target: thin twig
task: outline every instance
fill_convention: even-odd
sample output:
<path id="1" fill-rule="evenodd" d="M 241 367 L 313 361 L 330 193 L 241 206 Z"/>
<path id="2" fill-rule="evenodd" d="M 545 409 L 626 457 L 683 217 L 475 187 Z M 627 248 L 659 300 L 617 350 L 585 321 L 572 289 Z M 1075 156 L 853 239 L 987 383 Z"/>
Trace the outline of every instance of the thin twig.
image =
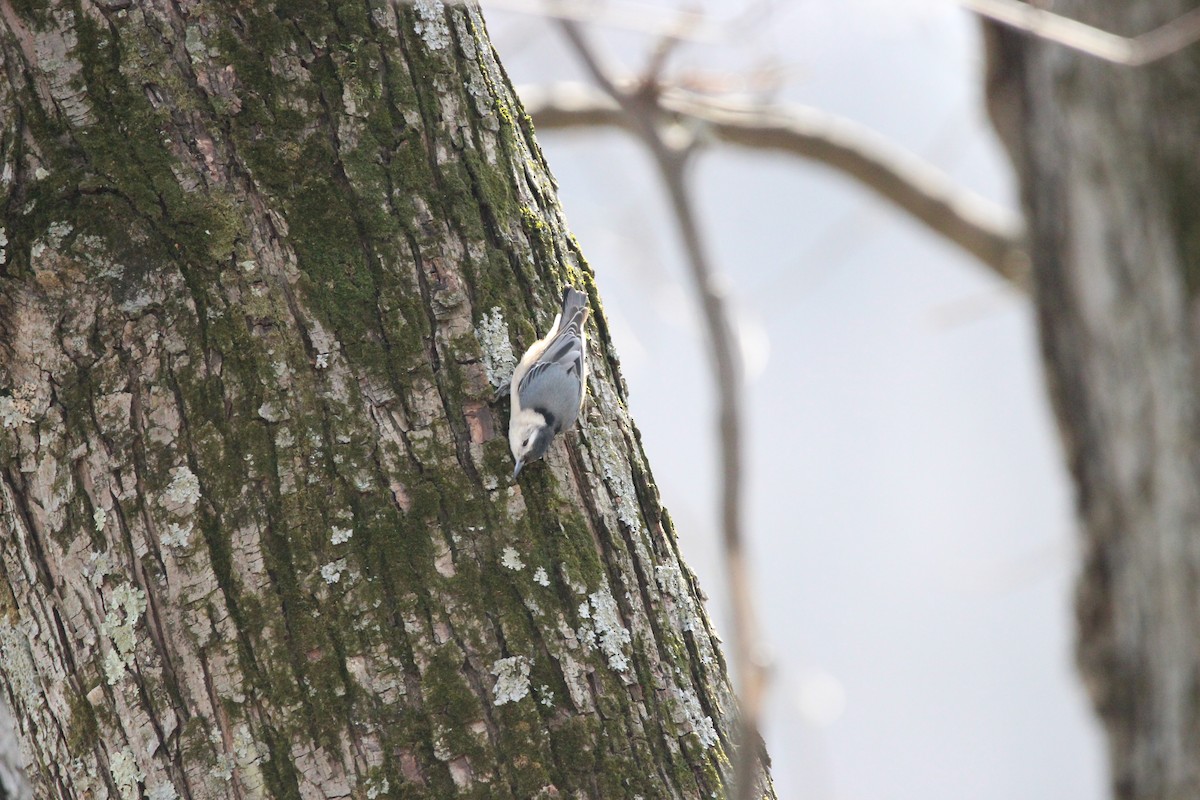
<path id="1" fill-rule="evenodd" d="M 766 682 L 765 669 L 758 659 L 758 630 L 741 522 L 741 436 L 740 399 L 742 371 L 729 312 L 705 248 L 685 178 L 691 146 L 670 144 L 662 132 L 655 91 L 624 92 L 613 83 L 610 70 L 602 64 L 575 23 L 563 20 L 559 24 L 594 81 L 621 107 L 654 157 L 671 202 L 707 330 L 717 398 L 721 472 L 721 517 L 726 566 L 734 615 L 732 650 L 738 680 L 739 714 L 736 746 L 735 795 L 740 800 L 750 800 L 755 793 L 759 746 L 759 720 Z"/>
<path id="2" fill-rule="evenodd" d="M 640 78 L 641 85 L 648 88 L 661 84 L 661 77 L 665 70 L 668 61 L 681 42 L 680 37 L 673 34 L 661 36 L 653 49 Z"/>
<path id="3" fill-rule="evenodd" d="M 1153 30 L 1135 37 L 1124 37 L 1049 11 L 1031 6 L 1019 0 L 956 0 L 965 8 L 987 18 L 1097 58 L 1126 66 L 1142 66 L 1162 59 L 1200 41 L 1200 9 L 1194 9 Z"/>
<path id="4" fill-rule="evenodd" d="M 821 163 L 854 179 L 973 256 L 1002 277 L 1020 287 L 1026 286 L 1029 264 L 1019 215 L 955 184 L 949 176 L 875 132 L 850 121 L 813 108 L 789 106 L 723 104 L 702 95 L 669 88 L 657 94 L 658 111 L 701 131 L 707 136 L 739 147 L 785 153 Z M 610 94 L 583 84 L 572 83 L 519 88 L 523 103 L 538 129 L 619 127 L 643 138 L 642 122 L 628 113 Z"/>

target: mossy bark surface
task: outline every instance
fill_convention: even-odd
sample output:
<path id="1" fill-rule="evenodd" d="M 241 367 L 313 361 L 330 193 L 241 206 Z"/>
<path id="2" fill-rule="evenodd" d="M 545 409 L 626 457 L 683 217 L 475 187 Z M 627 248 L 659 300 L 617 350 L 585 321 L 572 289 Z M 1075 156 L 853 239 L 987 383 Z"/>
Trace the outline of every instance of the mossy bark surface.
<path id="1" fill-rule="evenodd" d="M 1151 65 L 1135 68 L 1112 64 L 1001 27 L 989 26 L 989 101 L 997 127 L 1014 157 L 1029 223 L 1036 303 L 1049 382 L 1077 489 L 1083 559 L 1077 597 L 1079 662 L 1093 702 L 1108 735 L 1114 797 L 1136 800 L 1177 800 L 1200 797 L 1200 449 L 1200 330 L 1196 289 L 1200 270 L 1200 53 L 1194 45 Z M 1059 0 L 1052 11 L 1122 36 L 1137 36 L 1178 19 L 1196 6 L 1194 0 L 1157 0 L 1135 3 L 1118 0 Z"/>
<path id="2" fill-rule="evenodd" d="M 456 797 L 703 798 L 725 795 L 734 710 L 723 660 L 644 459 L 591 273 L 565 227 L 551 178 L 475 9 L 430 3 L 0 1 L 0 670 L 38 797 L 201 798 Z M 564 283 L 583 288 L 591 298 L 589 399 L 580 425 L 513 483 L 505 433 L 508 409 L 491 398 L 513 356 L 549 326 Z"/>

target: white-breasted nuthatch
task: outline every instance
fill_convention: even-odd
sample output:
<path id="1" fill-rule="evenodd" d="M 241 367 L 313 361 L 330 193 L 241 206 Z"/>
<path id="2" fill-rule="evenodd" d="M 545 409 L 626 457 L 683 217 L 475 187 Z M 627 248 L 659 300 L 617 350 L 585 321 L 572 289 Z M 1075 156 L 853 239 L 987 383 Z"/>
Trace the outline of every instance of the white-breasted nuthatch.
<path id="1" fill-rule="evenodd" d="M 570 428 L 576 421 L 585 392 L 586 366 L 586 336 L 584 327 L 588 314 L 586 295 L 568 286 L 564 292 L 560 313 L 546 336 L 529 347 L 516 366 L 510 384 L 511 412 L 509 430 L 510 448 L 516 463 L 513 475 L 515 479 L 525 464 L 543 457 L 555 435 Z"/>

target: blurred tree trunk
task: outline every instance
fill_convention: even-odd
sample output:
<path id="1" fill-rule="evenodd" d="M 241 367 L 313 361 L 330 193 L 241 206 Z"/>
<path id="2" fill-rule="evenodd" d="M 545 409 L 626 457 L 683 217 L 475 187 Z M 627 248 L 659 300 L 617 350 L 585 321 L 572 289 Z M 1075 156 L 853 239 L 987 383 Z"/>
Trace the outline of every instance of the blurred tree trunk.
<path id="1" fill-rule="evenodd" d="M 564 226 L 551 179 L 475 9 L 432 3 L 261 3 L 0 0 L 0 666 L 36 796 L 48 798 L 461 797 L 705 798 L 724 794 L 733 706 L 723 662 L 641 452 L 591 275 Z M 590 402 L 584 423 L 514 486 L 504 433 L 507 415 L 488 404 L 513 355 L 549 325 L 564 282 L 584 287 L 593 301 Z"/>
<path id="2" fill-rule="evenodd" d="M 1107 731 L 1115 797 L 1144 799 L 1200 797 L 1200 345 L 1197 293 L 1200 283 L 1200 51 L 1195 47 L 1141 69 L 1113 65 L 989 25 L 989 101 L 993 117 L 1017 167 L 1030 231 L 1036 301 L 1049 380 L 1076 485 L 1083 530 L 1083 564 L 1078 586 L 1078 657 L 1090 695 Z M 1179 0 L 1064 0 L 1050 4 L 1053 11 L 1121 35 L 1136 36 L 1176 18 L 1195 4 Z"/>
<path id="3" fill-rule="evenodd" d="M 20 765 L 19 745 L 16 736 L 15 725 L 4 693 L 0 693 L 0 800 L 31 800 L 30 788 Z"/>

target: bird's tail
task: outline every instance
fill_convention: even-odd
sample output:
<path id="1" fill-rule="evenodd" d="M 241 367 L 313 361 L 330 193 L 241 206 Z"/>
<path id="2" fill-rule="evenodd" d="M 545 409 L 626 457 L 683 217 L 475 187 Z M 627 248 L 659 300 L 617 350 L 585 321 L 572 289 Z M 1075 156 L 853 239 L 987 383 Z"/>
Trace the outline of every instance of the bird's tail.
<path id="1" fill-rule="evenodd" d="M 557 332 L 561 334 L 565 330 L 572 328 L 577 336 L 582 336 L 583 329 L 588 313 L 588 301 L 586 295 L 572 287 L 567 286 L 564 291 Z"/>

